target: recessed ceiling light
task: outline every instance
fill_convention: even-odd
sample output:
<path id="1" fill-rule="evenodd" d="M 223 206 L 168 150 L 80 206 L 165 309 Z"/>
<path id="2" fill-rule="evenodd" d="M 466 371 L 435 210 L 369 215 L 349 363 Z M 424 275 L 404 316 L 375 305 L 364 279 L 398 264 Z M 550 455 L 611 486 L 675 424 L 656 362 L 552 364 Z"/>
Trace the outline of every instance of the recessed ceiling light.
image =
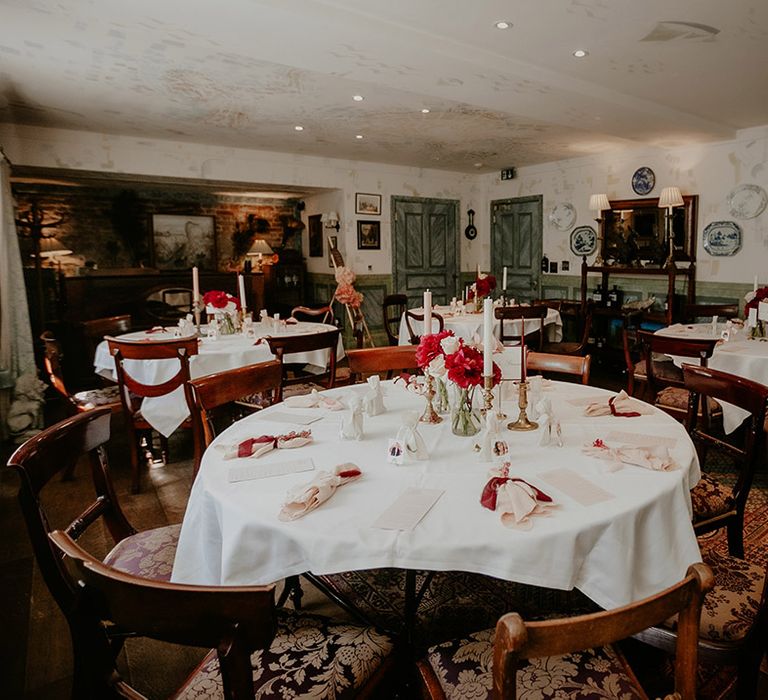
<path id="1" fill-rule="evenodd" d="M 354 95 L 353 98 L 354 101 L 360 102 L 364 100 L 364 96 L 360 95 Z"/>
<path id="2" fill-rule="evenodd" d="M 421 113 L 426 114 L 430 113 L 430 110 L 427 108 L 423 108 L 422 110 L 421 108 Z"/>
<path id="3" fill-rule="evenodd" d="M 573 52 L 573 56 L 577 58 L 582 58 L 587 56 L 588 55 L 588 51 L 582 49 L 578 49 Z"/>
<path id="4" fill-rule="evenodd" d="M 294 130 L 297 131 L 303 131 L 304 129 L 304 127 L 300 125 L 296 125 L 295 127 L 294 125 Z"/>
<path id="5" fill-rule="evenodd" d="M 508 29 L 512 26 L 512 22 L 506 21 L 501 20 L 496 22 L 495 21 L 494 25 L 497 29 L 504 30 Z"/>
<path id="6" fill-rule="evenodd" d="M 364 138 L 362 134 L 357 134 L 355 137 L 356 139 L 361 140 Z"/>

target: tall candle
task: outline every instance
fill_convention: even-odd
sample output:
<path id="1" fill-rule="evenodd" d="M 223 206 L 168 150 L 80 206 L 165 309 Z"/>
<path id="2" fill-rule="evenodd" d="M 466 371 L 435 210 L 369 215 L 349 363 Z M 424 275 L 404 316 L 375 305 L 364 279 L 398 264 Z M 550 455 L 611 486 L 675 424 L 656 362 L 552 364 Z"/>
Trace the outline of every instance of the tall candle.
<path id="1" fill-rule="evenodd" d="M 525 382 L 527 377 L 526 362 L 525 328 L 524 319 L 525 318 L 521 318 L 521 370 L 520 381 Z"/>
<path id="2" fill-rule="evenodd" d="M 753 292 L 756 292 L 758 287 L 758 276 L 756 275 L 754 276 L 753 287 Z"/>
<path id="3" fill-rule="evenodd" d="M 465 304 L 469 299 L 469 285 L 466 285 L 465 287 L 464 294 L 464 298 Z"/>
<path id="4" fill-rule="evenodd" d="M 484 312 L 483 337 L 484 358 L 483 375 L 487 377 L 493 375 L 493 360 L 492 358 L 494 346 L 493 327 L 493 303 L 490 297 L 486 297 L 484 301 L 483 314 Z"/>
<path id="5" fill-rule="evenodd" d="M 243 275 L 238 273 L 237 277 L 238 279 L 238 284 L 239 298 L 242 312 L 245 313 L 246 311 L 246 299 L 245 290 L 244 279 Z"/>
<path id="6" fill-rule="evenodd" d="M 192 271 L 193 295 L 193 302 L 198 303 L 200 299 L 199 278 L 198 266 L 193 266 Z"/>
<path id="7" fill-rule="evenodd" d="M 503 291 L 506 291 L 507 287 L 507 266 L 503 266 L 503 280 L 502 287 Z"/>
<path id="8" fill-rule="evenodd" d="M 476 278 L 479 279 L 481 274 L 480 264 L 478 262 L 477 269 L 477 273 Z"/>
<path id="9" fill-rule="evenodd" d="M 432 296 L 430 291 L 428 288 L 423 294 L 424 320 L 424 329 L 423 333 L 426 335 L 431 334 L 432 330 Z"/>

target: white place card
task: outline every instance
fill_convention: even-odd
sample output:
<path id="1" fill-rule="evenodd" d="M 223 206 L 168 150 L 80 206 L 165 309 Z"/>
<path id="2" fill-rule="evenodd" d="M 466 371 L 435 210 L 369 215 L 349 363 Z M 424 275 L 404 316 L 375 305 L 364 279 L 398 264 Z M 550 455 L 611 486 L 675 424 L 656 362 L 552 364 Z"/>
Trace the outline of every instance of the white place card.
<path id="1" fill-rule="evenodd" d="M 606 491 L 592 482 L 570 469 L 563 468 L 554 470 L 541 474 L 541 478 L 562 493 L 584 506 L 588 506 L 614 499 L 614 495 Z"/>
<path id="2" fill-rule="evenodd" d="M 312 459 L 302 459 L 266 464 L 262 462 L 251 463 L 230 468 L 228 472 L 228 479 L 229 483 L 233 483 L 270 477 L 313 470 L 314 466 Z"/>
<path id="3" fill-rule="evenodd" d="M 411 488 L 400 495 L 393 504 L 388 507 L 374 522 L 371 526 L 380 529 L 409 531 L 414 529 L 434 505 L 444 492 L 440 489 Z"/>
<path id="4" fill-rule="evenodd" d="M 768 302 L 762 301 L 758 305 L 758 320 L 768 320 Z"/>
<path id="5" fill-rule="evenodd" d="M 646 447 L 651 447 L 658 446 L 670 448 L 674 448 L 677 444 L 677 439 L 669 437 L 619 431 L 612 431 L 605 437 L 605 441 L 609 443 L 616 443 L 629 444 Z"/>
<path id="6" fill-rule="evenodd" d="M 278 411 L 272 411 L 258 414 L 260 420 L 279 423 L 284 423 L 300 425 L 308 425 L 322 419 L 324 416 L 287 413 Z"/>

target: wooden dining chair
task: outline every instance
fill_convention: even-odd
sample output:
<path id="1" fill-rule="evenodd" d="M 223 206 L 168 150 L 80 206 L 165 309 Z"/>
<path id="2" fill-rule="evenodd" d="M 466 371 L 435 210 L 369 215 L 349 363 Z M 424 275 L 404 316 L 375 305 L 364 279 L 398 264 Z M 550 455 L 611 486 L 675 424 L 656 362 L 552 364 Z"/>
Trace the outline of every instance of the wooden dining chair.
<path id="1" fill-rule="evenodd" d="M 194 407 L 191 413 L 193 424 L 194 446 L 194 475 L 196 476 L 205 450 L 215 438 L 220 415 L 225 409 L 229 409 L 229 424 L 258 407 L 265 407 L 282 400 L 282 369 L 279 361 L 272 360 L 208 375 L 189 381 Z"/>
<path id="2" fill-rule="evenodd" d="M 542 305 L 538 306 L 515 306 L 495 307 L 494 312 L 495 318 L 500 321 L 500 340 L 504 345 L 511 344 L 520 344 L 521 335 L 515 334 L 508 330 L 509 326 L 504 322 L 526 321 L 533 320 L 539 322 L 539 328 L 533 333 L 526 333 L 526 344 L 530 347 L 541 351 L 544 343 L 544 321 L 548 313 L 549 307 Z"/>
<path id="3" fill-rule="evenodd" d="M 577 340 L 571 341 L 544 341 L 541 346 L 542 351 L 546 353 L 553 353 L 561 355 L 583 355 L 587 352 L 589 338 L 591 334 L 593 313 L 591 305 L 589 305 L 584 315 L 579 314 L 580 328 L 580 336 Z"/>
<path id="4" fill-rule="evenodd" d="M 678 614 L 678 630 L 675 666 L 675 691 L 679 700 L 695 700 L 698 628 L 704 594 L 712 587 L 712 573 L 704 564 L 693 564 L 681 582 L 653 596 L 618 609 L 540 622 L 526 622 L 516 613 L 508 613 L 500 618 L 495 628 L 475 633 L 463 640 L 452 640 L 430 648 L 418 664 L 424 696 L 436 700 L 459 697 L 463 688 L 472 688 L 472 699 L 514 700 L 519 694 L 525 698 L 534 690 L 536 697 L 646 697 L 622 652 L 614 643 Z"/>
<path id="5" fill-rule="evenodd" d="M 144 398 L 163 396 L 183 387 L 186 402 L 191 414 L 193 403 L 187 382 L 190 378 L 189 358 L 198 353 L 198 341 L 196 337 L 167 340 L 125 340 L 107 336 L 107 341 L 110 354 L 114 359 L 131 452 L 132 492 L 137 494 L 140 489 L 140 450 L 148 467 L 154 460 L 151 452 L 153 428 L 141 414 L 141 404 Z M 126 368 L 126 361 L 151 361 L 155 360 L 178 361 L 178 369 L 174 375 L 164 382 L 151 385 L 138 381 Z M 164 462 L 168 457 L 168 442 L 165 436 L 159 435 Z M 192 428 L 191 417 L 183 422 L 182 427 Z"/>
<path id="6" fill-rule="evenodd" d="M 682 318 L 685 323 L 694 323 L 701 319 L 710 320 L 713 316 L 717 316 L 722 320 L 739 318 L 739 305 L 735 303 L 715 304 L 717 303 L 707 304 L 686 304 L 683 308 Z"/>
<path id="7" fill-rule="evenodd" d="M 322 617 L 274 608 L 274 585 L 225 587 L 185 585 L 154 581 L 117 571 L 94 558 L 65 532 L 55 531 L 50 537 L 54 550 L 72 564 L 77 583 L 76 602 L 83 628 L 88 632 L 94 652 L 84 666 L 85 691 L 81 698 L 144 698 L 122 678 L 105 641 L 105 632 L 111 628 L 172 644 L 212 649 L 172 697 L 179 699 L 218 698 L 241 700 L 272 697 L 353 699 L 371 697 L 378 686 L 382 698 L 390 696 L 379 687 L 392 679 L 393 641 L 382 632 L 345 623 L 340 625 Z"/>
<path id="8" fill-rule="evenodd" d="M 130 314 L 122 314 L 83 321 L 78 324 L 80 335 L 85 352 L 82 358 L 80 372 L 83 376 L 83 380 L 93 382 L 95 377 L 98 384 L 108 386 L 114 384 L 114 377 L 94 372 L 94 360 L 97 348 L 107 335 L 116 336 L 127 333 L 132 329 L 132 320 Z"/>
<path id="9" fill-rule="evenodd" d="M 421 334 L 417 333 L 414 329 L 412 322 L 415 321 L 421 322 L 423 329 L 424 314 L 415 312 L 407 309 L 405 316 L 407 331 L 412 345 L 418 345 L 421 339 Z M 431 333 L 442 332 L 444 329 L 444 319 L 442 315 L 436 312 L 432 312 L 432 324 Z M 435 321 L 437 324 L 437 329 L 435 329 Z"/>
<path id="10" fill-rule="evenodd" d="M 416 345 L 411 345 L 405 346 L 357 349 L 349 350 L 347 354 L 350 369 L 354 382 L 364 381 L 367 376 L 386 373 L 386 379 L 391 379 L 394 372 L 405 372 L 418 369 L 418 364 L 416 360 Z"/>
<path id="11" fill-rule="evenodd" d="M 154 289 L 147 293 L 145 300 L 144 310 L 147 316 L 154 321 L 176 324 L 179 319 L 184 318 L 187 314 L 192 312 L 193 298 L 193 289 L 179 287 L 164 288 Z"/>
<path id="12" fill-rule="evenodd" d="M 282 397 L 310 392 L 313 388 L 332 388 L 335 384 L 336 377 L 337 351 L 340 331 L 337 327 L 330 330 L 314 333 L 290 335 L 268 336 L 264 338 L 273 354 L 280 363 L 282 370 Z M 294 375 L 289 369 L 286 358 L 295 353 L 305 353 L 314 351 L 326 351 L 328 355 L 328 361 L 324 371 L 320 374 L 302 375 Z"/>
<path id="13" fill-rule="evenodd" d="M 399 330 L 402 317 L 406 311 L 408 302 L 407 295 L 403 294 L 391 294 L 384 297 L 382 304 L 383 325 L 387 336 L 389 345 L 394 346 L 399 345 Z"/>
<path id="14" fill-rule="evenodd" d="M 581 378 L 581 383 L 585 385 L 589 383 L 591 360 L 591 356 L 569 355 L 561 355 L 550 353 L 542 353 L 529 350 L 526 354 L 526 367 L 529 372 L 541 373 L 547 376 L 551 374 L 577 376 Z"/>
<path id="15" fill-rule="evenodd" d="M 702 366 L 706 366 L 716 347 L 719 339 L 690 339 L 664 336 L 640 329 L 637 333 L 642 350 L 649 394 L 648 400 L 683 423 L 688 411 L 689 393 L 685 386 L 681 371 L 677 373 L 673 363 L 669 362 L 672 366 L 665 371 L 660 368 L 666 363 L 658 359 L 664 356 L 690 358 L 699 362 Z M 712 398 L 701 401 L 699 408 L 707 422 L 711 417 L 722 415 L 722 409 Z"/>
<path id="16" fill-rule="evenodd" d="M 50 384 L 65 400 L 67 414 L 72 415 L 100 407 L 106 407 L 117 414 L 122 408 L 118 386 L 112 386 L 71 393 L 66 386 L 62 365 L 63 354 L 59 341 L 51 331 L 44 331 L 40 337 L 44 348 L 44 365 Z"/>
<path id="17" fill-rule="evenodd" d="M 110 411 L 106 408 L 97 408 L 64 420 L 46 429 L 18 448 L 10 458 L 6 468 L 14 471 L 19 477 L 18 500 L 38 567 L 45 583 L 69 624 L 74 664 L 72 699 L 102 697 L 87 693 L 88 685 L 85 673 L 92 653 L 87 632 L 79 615 L 77 586 L 59 553 L 51 544 L 48 535 L 55 528 L 62 528 L 75 540 L 87 532 L 91 537 L 100 535 L 113 541 L 115 545 L 104 560 L 111 566 L 144 578 L 167 581 L 170 577 L 181 525 L 171 525 L 138 532 L 131 525 L 121 509 L 112 481 L 106 450 L 110 435 Z M 46 487 L 56 475 L 72 471 L 78 461 L 88 461 L 95 495 L 83 503 L 72 502 L 68 510 L 72 514 L 78 513 L 69 523 L 56 521 L 54 514 L 57 510 Z M 84 492 L 72 483 L 70 496 Z"/>
<path id="18" fill-rule="evenodd" d="M 332 307 L 328 305 L 313 308 L 301 305 L 293 308 L 291 312 L 291 318 L 300 321 L 305 321 L 332 324 L 334 323 L 334 315 Z"/>

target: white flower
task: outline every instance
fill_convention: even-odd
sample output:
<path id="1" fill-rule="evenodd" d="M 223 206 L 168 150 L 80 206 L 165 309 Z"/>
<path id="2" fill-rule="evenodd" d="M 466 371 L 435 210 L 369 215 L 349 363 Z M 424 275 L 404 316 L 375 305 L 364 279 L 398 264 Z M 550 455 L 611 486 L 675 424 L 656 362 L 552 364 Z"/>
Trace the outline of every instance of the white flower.
<path id="1" fill-rule="evenodd" d="M 433 376 L 443 376 L 446 372 L 444 355 L 438 355 L 429 363 L 428 368 L 429 373 Z M 442 340 L 441 343 L 442 346 Z"/>
<path id="2" fill-rule="evenodd" d="M 448 336 L 443 338 L 440 343 L 442 351 L 447 355 L 452 354 L 458 350 L 459 344 L 459 338 L 455 336 Z"/>

